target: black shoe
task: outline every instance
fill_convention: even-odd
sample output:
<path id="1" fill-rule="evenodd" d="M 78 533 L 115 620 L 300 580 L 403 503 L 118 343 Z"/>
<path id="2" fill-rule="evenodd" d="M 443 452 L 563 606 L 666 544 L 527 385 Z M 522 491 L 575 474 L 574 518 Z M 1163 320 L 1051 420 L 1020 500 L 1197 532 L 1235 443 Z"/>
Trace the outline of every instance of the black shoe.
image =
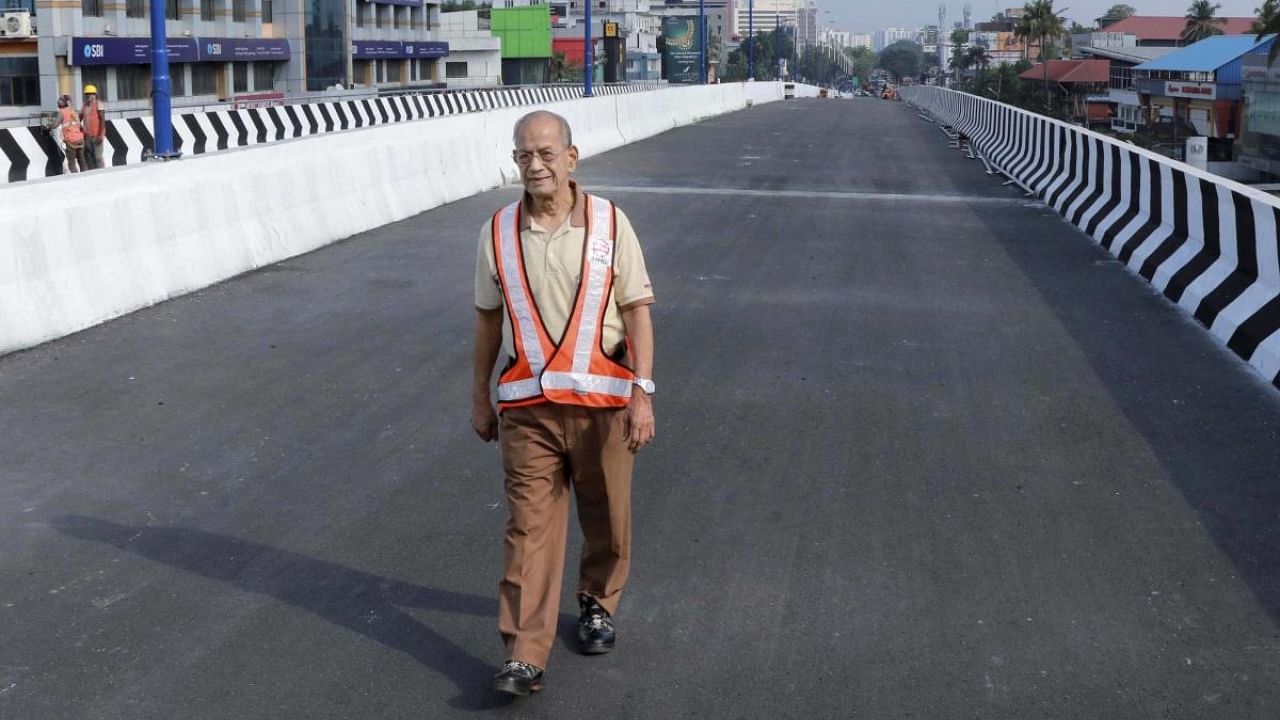
<path id="1" fill-rule="evenodd" d="M 493 687 L 495 691 L 518 696 L 525 696 L 540 690 L 543 673 L 542 669 L 523 662 L 508 660 L 499 672 L 494 676 Z"/>
<path id="2" fill-rule="evenodd" d="M 613 648 L 616 638 L 616 634 L 610 614 L 600 606 L 596 599 L 586 595 L 579 595 L 579 602 L 581 610 L 578 629 L 578 637 L 581 651 L 585 654 L 601 654 L 608 653 Z"/>

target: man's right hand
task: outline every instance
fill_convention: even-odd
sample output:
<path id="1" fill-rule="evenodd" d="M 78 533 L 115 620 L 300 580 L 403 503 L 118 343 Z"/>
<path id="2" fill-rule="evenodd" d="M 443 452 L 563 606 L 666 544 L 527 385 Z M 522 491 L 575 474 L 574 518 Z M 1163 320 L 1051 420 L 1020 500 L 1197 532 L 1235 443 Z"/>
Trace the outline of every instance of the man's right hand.
<path id="1" fill-rule="evenodd" d="M 473 404 L 472 415 L 472 426 L 479 438 L 486 442 L 490 442 L 498 438 L 498 417 L 490 402 L 486 401 L 482 403 L 478 402 Z"/>

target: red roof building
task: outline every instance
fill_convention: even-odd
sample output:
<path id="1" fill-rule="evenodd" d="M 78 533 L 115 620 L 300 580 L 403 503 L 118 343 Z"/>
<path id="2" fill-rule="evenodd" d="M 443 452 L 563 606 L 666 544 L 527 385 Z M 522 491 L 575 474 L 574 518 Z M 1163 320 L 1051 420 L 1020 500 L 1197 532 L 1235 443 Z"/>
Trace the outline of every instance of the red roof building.
<path id="1" fill-rule="evenodd" d="M 1142 16 L 1134 15 L 1102 28 L 1099 32 L 1128 34 L 1136 37 L 1139 46 L 1165 46 L 1172 47 L 1181 45 L 1181 35 L 1186 26 L 1186 17 Z M 1255 17 L 1224 17 L 1225 23 L 1218 25 L 1224 34 L 1229 35 L 1248 34 Z"/>
<path id="2" fill-rule="evenodd" d="M 1083 84 L 1099 84 L 1106 85 L 1110 79 L 1110 61 L 1105 59 L 1090 59 L 1086 60 L 1048 60 L 1048 80 L 1062 85 Z M 1044 80 L 1046 72 L 1043 64 L 1038 64 L 1032 68 L 1021 73 L 1019 77 L 1030 80 Z"/>

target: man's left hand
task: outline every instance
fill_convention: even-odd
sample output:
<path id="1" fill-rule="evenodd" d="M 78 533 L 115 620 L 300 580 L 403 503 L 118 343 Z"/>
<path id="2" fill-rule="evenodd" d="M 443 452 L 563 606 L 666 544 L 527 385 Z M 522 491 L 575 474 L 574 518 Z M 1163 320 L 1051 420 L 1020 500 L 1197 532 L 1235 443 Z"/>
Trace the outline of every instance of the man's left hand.
<path id="1" fill-rule="evenodd" d="M 653 440 L 655 436 L 655 422 L 651 397 L 638 388 L 634 388 L 629 404 L 625 410 L 626 430 L 628 448 L 634 453 L 638 451 Z"/>

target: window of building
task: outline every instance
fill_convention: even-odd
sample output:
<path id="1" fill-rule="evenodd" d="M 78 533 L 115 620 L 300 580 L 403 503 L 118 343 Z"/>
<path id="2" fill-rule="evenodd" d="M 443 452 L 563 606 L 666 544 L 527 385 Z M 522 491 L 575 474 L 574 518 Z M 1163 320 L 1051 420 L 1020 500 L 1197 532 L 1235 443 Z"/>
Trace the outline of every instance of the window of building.
<path id="1" fill-rule="evenodd" d="M 39 86 L 39 65 L 37 57 L 0 57 L 0 106 L 31 105 L 41 105 Z"/>
<path id="2" fill-rule="evenodd" d="M 179 0 L 166 0 L 165 5 L 165 15 L 166 19 L 175 20 L 181 20 L 181 12 Z"/>
<path id="3" fill-rule="evenodd" d="M 417 29 L 421 24 L 421 16 L 424 8 L 416 7 L 411 7 L 408 9 L 409 15 L 409 23 L 410 29 Z"/>
<path id="4" fill-rule="evenodd" d="M 265 24 L 273 23 L 274 15 L 273 0 L 261 0 L 261 6 L 262 22 Z"/>
<path id="5" fill-rule="evenodd" d="M 254 63 L 253 71 L 254 75 L 254 91 L 274 91 L 275 69 L 275 63 L 269 62 Z"/>
<path id="6" fill-rule="evenodd" d="M 235 22 L 245 22 L 246 18 L 246 0 L 231 0 L 232 12 L 232 20 Z"/>
<path id="7" fill-rule="evenodd" d="M 382 28 L 389 24 L 389 6 L 383 5 L 374 5 L 375 25 L 376 28 Z"/>
<path id="8" fill-rule="evenodd" d="M 387 82 L 392 83 L 403 83 L 404 74 L 403 73 L 404 60 L 396 59 L 387 61 Z"/>
<path id="9" fill-rule="evenodd" d="M 193 65 L 191 70 L 192 80 L 192 95 L 216 95 L 218 76 L 220 64 L 214 63 L 198 63 Z"/>
<path id="10" fill-rule="evenodd" d="M 126 17 L 135 18 L 141 18 L 146 17 L 148 4 L 147 0 L 126 0 Z"/>
<path id="11" fill-rule="evenodd" d="M 214 21 L 216 18 L 216 11 L 215 0 L 200 0 L 200 19 L 206 21 Z"/>
<path id="12" fill-rule="evenodd" d="M 365 18 L 368 6 L 367 3 L 361 2 L 357 0 L 355 8 L 355 26 L 361 28 L 365 26 Z"/>
<path id="13" fill-rule="evenodd" d="M 391 10 L 393 28 L 398 29 L 402 27 L 402 20 L 404 13 L 407 9 L 399 6 L 393 6 Z"/>
<path id="14" fill-rule="evenodd" d="M 172 97 L 181 97 L 186 95 L 186 76 L 187 64 L 174 64 L 170 66 L 170 92 Z"/>
<path id="15" fill-rule="evenodd" d="M 385 82 L 386 74 L 386 66 L 385 61 L 379 60 L 375 62 L 375 83 L 381 83 Z"/>
<path id="16" fill-rule="evenodd" d="M 103 17 L 102 0 L 82 0 L 82 15 L 86 17 Z"/>
<path id="17" fill-rule="evenodd" d="M 107 66 L 84 66 L 81 71 L 82 85 L 95 85 L 98 90 L 98 97 L 103 100 L 110 99 Z"/>
<path id="18" fill-rule="evenodd" d="M 249 91 L 249 64 L 244 62 L 233 63 L 233 92 L 238 93 L 244 93 Z"/>
<path id="19" fill-rule="evenodd" d="M 464 78 L 468 77 L 468 63 L 465 61 L 459 61 L 455 62 L 446 62 L 445 69 L 446 78 Z"/>
<path id="20" fill-rule="evenodd" d="M 149 65 L 120 65 L 116 67 L 117 89 L 117 99 L 122 100 L 137 100 L 149 98 L 151 89 L 151 73 Z"/>

